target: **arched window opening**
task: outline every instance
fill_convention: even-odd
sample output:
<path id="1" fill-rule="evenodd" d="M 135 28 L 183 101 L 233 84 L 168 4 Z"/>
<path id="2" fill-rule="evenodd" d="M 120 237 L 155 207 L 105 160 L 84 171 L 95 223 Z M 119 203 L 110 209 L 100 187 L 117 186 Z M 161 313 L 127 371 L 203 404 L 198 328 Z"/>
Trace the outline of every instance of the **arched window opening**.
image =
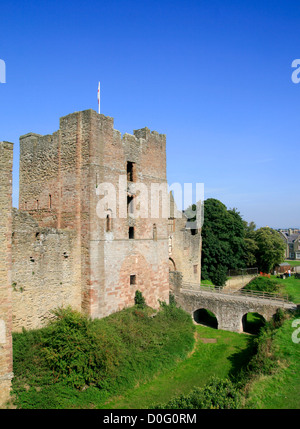
<path id="1" fill-rule="evenodd" d="M 134 204 L 133 199 L 134 201 L 134 196 L 128 195 L 127 198 L 127 213 L 129 214 L 133 214 L 134 212 Z"/>
<path id="2" fill-rule="evenodd" d="M 169 271 L 176 271 L 176 266 L 174 260 L 171 258 L 169 258 Z"/>

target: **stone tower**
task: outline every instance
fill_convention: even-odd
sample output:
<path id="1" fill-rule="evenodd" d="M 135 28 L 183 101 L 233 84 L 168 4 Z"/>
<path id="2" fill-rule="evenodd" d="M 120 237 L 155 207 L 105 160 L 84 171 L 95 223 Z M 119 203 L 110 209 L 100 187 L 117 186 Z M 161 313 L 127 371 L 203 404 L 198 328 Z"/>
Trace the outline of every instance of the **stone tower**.
<path id="1" fill-rule="evenodd" d="M 114 129 L 113 118 L 107 117 L 92 110 L 73 113 L 60 119 L 60 128 L 55 134 L 43 136 L 31 133 L 25 135 L 20 138 L 20 194 L 19 199 L 20 209 L 29 213 L 38 223 L 40 227 L 54 228 L 58 230 L 73 230 L 77 236 L 74 245 L 74 267 L 77 287 L 81 296 L 81 309 L 87 314 L 93 317 L 104 317 L 127 306 L 133 305 L 135 290 L 141 290 L 149 306 L 158 307 L 158 300 L 169 301 L 168 234 L 168 214 L 163 215 L 163 202 L 159 198 L 159 193 L 153 197 L 152 188 L 163 190 L 167 188 L 166 169 L 166 136 L 145 128 L 121 136 L 120 132 Z M 158 203 L 158 212 L 151 211 L 153 199 Z M 141 202 L 141 188 L 148 197 Z M 106 199 L 108 192 L 112 198 Z"/>
<path id="2" fill-rule="evenodd" d="M 0 142 L 0 406 L 2 406 L 9 397 L 11 381 L 13 375 L 12 358 L 12 342 L 11 331 L 12 327 L 11 274 L 11 246 L 12 224 L 12 174 L 13 152 L 13 144 L 6 142 Z"/>

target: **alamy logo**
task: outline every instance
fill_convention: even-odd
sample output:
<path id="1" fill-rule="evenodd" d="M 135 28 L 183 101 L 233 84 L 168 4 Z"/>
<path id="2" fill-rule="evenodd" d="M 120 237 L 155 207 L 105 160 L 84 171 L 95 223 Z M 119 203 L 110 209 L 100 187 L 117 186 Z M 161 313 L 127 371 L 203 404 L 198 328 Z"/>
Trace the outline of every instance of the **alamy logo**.
<path id="1" fill-rule="evenodd" d="M 297 329 L 292 333 L 292 341 L 296 344 L 300 343 L 300 337 L 298 336 L 300 333 L 300 327 L 298 327 L 296 326 L 300 325 L 300 319 L 294 319 L 292 323 L 292 327 Z"/>
<path id="2" fill-rule="evenodd" d="M 292 68 L 296 68 L 297 69 L 293 71 L 291 78 L 293 83 L 298 84 L 300 81 L 300 76 L 299 78 L 300 72 L 300 59 L 294 59 L 291 66 Z"/>
<path id="3" fill-rule="evenodd" d="M 98 184 L 96 190 L 96 195 L 100 196 L 96 209 L 97 216 L 102 219 L 111 218 L 127 218 L 128 216 L 134 219 L 141 218 L 161 219 L 176 218 L 181 218 L 183 214 L 182 202 L 184 207 L 189 207 L 183 212 L 187 220 L 186 225 L 186 229 L 199 229 L 203 226 L 204 216 L 203 204 L 204 198 L 204 183 L 196 183 L 195 195 L 197 203 L 192 204 L 193 187 L 193 183 L 184 183 L 183 189 L 181 183 L 175 183 L 169 186 L 167 183 L 148 183 L 148 184 L 136 182 L 127 182 L 128 177 L 125 175 L 120 175 L 118 185 L 107 182 Z M 170 197 L 170 192 L 172 192 L 175 201 L 177 201 L 177 207 L 171 210 Z"/>
<path id="4" fill-rule="evenodd" d="M 0 83 L 6 83 L 6 65 L 4 60 L 0 59 Z"/>

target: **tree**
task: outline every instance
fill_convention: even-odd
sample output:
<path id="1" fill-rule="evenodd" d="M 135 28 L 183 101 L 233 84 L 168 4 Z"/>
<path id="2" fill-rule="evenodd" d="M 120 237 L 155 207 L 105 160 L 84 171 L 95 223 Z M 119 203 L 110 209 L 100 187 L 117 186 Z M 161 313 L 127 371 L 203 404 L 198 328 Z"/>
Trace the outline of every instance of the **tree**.
<path id="1" fill-rule="evenodd" d="M 273 269 L 275 265 L 279 264 L 284 261 L 285 247 L 283 242 L 278 232 L 268 227 L 263 227 L 257 230 L 256 230 L 254 234 L 257 247 L 255 254 L 258 265 L 259 270 L 268 273 Z"/>
<path id="2" fill-rule="evenodd" d="M 229 268 L 236 269 L 245 267 L 244 252 L 244 237 L 245 231 L 243 221 L 239 213 L 236 209 L 227 210 L 226 206 L 218 200 L 214 199 L 207 199 L 204 203 L 204 222 L 202 230 L 202 279 L 208 279 L 212 280 L 213 276 L 220 284 L 220 286 L 224 285 L 226 278 L 224 275 Z"/>
<path id="3" fill-rule="evenodd" d="M 211 267 L 210 275 L 210 279 L 215 286 L 224 286 L 227 279 L 227 267 L 221 266 L 220 265 L 215 268 L 216 267 Z"/>
<path id="4" fill-rule="evenodd" d="M 245 244 L 245 251 L 244 255 L 245 261 L 247 267 L 257 267 L 256 254 L 258 250 L 258 247 L 256 242 L 255 237 L 256 224 L 252 221 L 248 224 L 245 220 L 244 222 L 245 238 L 244 240 Z"/>

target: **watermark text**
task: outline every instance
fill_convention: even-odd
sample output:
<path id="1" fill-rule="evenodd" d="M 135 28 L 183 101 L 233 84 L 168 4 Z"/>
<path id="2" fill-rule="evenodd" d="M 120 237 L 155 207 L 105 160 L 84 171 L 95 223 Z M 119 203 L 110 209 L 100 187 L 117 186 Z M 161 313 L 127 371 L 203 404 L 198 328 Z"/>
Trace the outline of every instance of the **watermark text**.
<path id="1" fill-rule="evenodd" d="M 4 60 L 0 59 L 0 83 L 6 83 L 6 65 Z"/>

